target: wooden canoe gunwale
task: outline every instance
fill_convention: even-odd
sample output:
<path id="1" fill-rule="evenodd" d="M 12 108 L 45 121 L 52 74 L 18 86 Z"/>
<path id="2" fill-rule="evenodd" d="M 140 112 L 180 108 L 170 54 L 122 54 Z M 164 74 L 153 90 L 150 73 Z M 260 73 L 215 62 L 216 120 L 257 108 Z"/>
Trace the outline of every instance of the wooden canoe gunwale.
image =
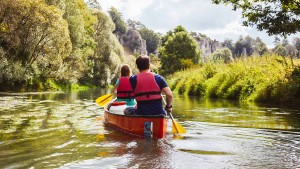
<path id="1" fill-rule="evenodd" d="M 111 114 L 114 115 L 127 117 L 138 118 L 164 118 L 167 116 L 159 115 L 125 115 L 112 113 L 106 110 L 105 109 L 106 112 Z"/>

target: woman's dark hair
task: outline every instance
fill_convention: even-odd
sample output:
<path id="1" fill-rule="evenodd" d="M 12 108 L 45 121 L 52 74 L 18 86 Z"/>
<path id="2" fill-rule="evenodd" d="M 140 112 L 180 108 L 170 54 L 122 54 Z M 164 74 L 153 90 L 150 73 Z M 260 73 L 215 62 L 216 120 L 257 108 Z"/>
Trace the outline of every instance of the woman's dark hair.
<path id="1" fill-rule="evenodd" d="M 140 71 L 149 69 L 150 67 L 150 58 L 148 56 L 144 55 L 139 55 L 141 56 L 137 57 L 136 62 L 137 67 Z"/>
<path id="2" fill-rule="evenodd" d="M 129 65 L 125 64 L 121 67 L 121 76 L 130 76 L 131 72 Z"/>

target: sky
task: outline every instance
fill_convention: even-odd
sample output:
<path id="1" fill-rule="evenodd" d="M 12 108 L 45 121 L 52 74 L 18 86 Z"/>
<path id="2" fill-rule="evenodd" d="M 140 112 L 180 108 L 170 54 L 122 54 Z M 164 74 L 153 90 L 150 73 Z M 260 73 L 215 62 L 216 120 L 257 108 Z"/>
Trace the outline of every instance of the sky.
<path id="1" fill-rule="evenodd" d="M 249 35 L 253 38 L 260 37 L 267 45 L 270 48 L 274 47 L 273 43 L 275 36 L 270 36 L 264 31 L 257 31 L 256 27 L 248 27 L 242 26 L 243 19 L 240 11 L 233 11 L 230 5 L 226 6 L 222 4 L 217 5 L 213 4 L 211 0 L 98 0 L 103 10 L 107 12 L 111 6 L 115 7 L 120 12 L 121 12 L 125 21 L 129 19 L 142 22 L 148 28 L 160 33 L 165 34 L 168 30 L 173 30 L 176 26 L 181 25 L 189 32 L 196 32 L 207 35 L 209 38 L 222 42 L 227 38 L 232 39 L 234 43 L 241 36 L 245 37 L 245 36 Z M 288 39 L 291 44 L 294 37 L 300 37 L 299 33 L 295 35 L 291 35 Z"/>

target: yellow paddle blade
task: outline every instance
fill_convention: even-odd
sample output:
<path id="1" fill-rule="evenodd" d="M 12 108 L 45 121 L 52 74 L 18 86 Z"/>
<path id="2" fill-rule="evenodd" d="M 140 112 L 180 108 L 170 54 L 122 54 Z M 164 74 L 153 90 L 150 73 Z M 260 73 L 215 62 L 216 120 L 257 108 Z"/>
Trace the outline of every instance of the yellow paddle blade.
<path id="1" fill-rule="evenodd" d="M 106 94 L 96 99 L 97 104 L 98 103 L 102 103 L 101 102 L 106 100 L 107 99 L 113 95 L 111 94 Z"/>
<path id="2" fill-rule="evenodd" d="M 112 99 L 114 97 L 111 97 L 106 100 L 100 103 L 97 104 L 100 106 L 104 106 L 109 103 Z"/>
<path id="3" fill-rule="evenodd" d="M 172 128 L 172 132 L 175 133 L 186 133 L 186 130 L 178 123 L 174 120 L 172 119 L 173 124 Z"/>
<path id="4" fill-rule="evenodd" d="M 108 103 L 108 102 L 112 100 L 113 96 L 112 94 L 107 94 L 105 95 L 104 95 L 96 99 L 96 102 L 99 106 L 103 106 Z"/>

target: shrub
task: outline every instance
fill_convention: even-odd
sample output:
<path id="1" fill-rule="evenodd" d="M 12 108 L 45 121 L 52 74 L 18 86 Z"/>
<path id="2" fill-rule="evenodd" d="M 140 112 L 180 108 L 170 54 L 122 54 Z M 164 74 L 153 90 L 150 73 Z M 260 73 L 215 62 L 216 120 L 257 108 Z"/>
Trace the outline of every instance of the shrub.
<path id="1" fill-rule="evenodd" d="M 294 59 L 292 60 L 284 58 L 280 56 L 268 55 L 261 57 L 255 57 L 255 56 L 244 58 L 240 58 L 229 64 L 221 63 L 208 63 L 200 67 L 177 72 L 171 76 L 170 83 L 171 89 L 176 91 L 181 94 L 196 95 L 217 98 L 234 99 L 246 101 L 265 102 L 284 102 L 296 100 L 299 100 L 300 92 L 300 63 L 299 59 Z"/>

